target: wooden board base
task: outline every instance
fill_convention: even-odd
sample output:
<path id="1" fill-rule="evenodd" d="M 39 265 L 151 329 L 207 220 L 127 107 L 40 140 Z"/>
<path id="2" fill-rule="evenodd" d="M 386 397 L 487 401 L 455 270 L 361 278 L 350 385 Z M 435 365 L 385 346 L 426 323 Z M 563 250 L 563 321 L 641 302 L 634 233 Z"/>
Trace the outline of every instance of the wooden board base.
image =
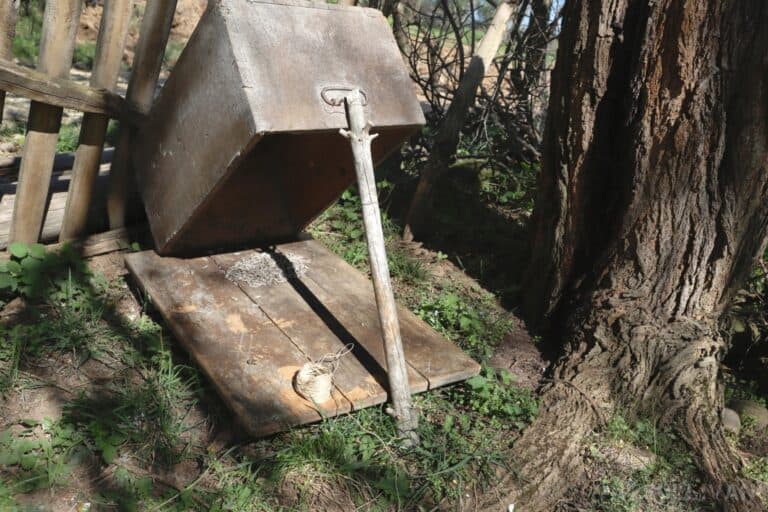
<path id="1" fill-rule="evenodd" d="M 307 259 L 307 273 L 283 283 L 258 288 L 232 282 L 225 277 L 226 270 L 242 258 L 259 251 L 247 251 L 188 259 L 161 257 L 151 250 L 126 255 L 126 264 L 140 286 L 148 295 L 182 344 L 191 354 L 250 435 L 257 437 L 387 401 L 386 361 L 372 285 L 366 277 L 313 239 L 278 245 L 272 251 L 272 257 L 283 261 L 286 251 Z M 412 393 L 420 392 L 471 377 L 479 372 L 480 365 L 402 306 L 398 310 Z M 316 407 L 293 390 L 292 379 L 302 365 L 336 352 L 348 344 L 353 344 L 353 351 L 342 358 L 334 375 L 334 388 L 331 399 Z"/>

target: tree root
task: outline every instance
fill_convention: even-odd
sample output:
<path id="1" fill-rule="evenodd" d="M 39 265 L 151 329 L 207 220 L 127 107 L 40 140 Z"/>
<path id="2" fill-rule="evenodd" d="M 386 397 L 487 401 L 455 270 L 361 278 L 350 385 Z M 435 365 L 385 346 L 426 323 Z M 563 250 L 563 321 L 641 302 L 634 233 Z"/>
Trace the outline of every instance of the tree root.
<path id="1" fill-rule="evenodd" d="M 588 319 L 570 331 L 572 342 L 568 353 L 556 363 L 551 381 L 543 390 L 539 415 L 513 446 L 513 459 L 519 469 L 501 484 L 508 491 L 503 506 L 515 503 L 517 509 L 529 511 L 551 511 L 565 493 L 583 477 L 586 439 L 617 411 L 653 420 L 661 427 L 677 431 L 694 452 L 699 467 L 709 481 L 705 491 L 727 511 L 740 512 L 766 510 L 760 497 L 765 494 L 764 486 L 743 476 L 743 461 L 726 438 L 720 420 L 723 404 L 723 389 L 718 383 L 718 360 L 724 349 L 724 343 L 714 324 L 682 320 L 663 325 L 652 321 L 635 304 L 624 308 L 614 303 L 608 311 L 593 310 Z M 483 504 L 491 510 L 499 510 L 499 502 Z"/>

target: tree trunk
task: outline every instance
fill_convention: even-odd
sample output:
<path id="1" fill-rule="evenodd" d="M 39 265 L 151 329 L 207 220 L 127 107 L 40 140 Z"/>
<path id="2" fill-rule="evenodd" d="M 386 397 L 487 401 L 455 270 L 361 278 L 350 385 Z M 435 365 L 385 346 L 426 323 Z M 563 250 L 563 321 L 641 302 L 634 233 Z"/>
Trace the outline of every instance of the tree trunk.
<path id="1" fill-rule="evenodd" d="M 439 175 L 448 165 L 456 150 L 459 140 L 460 132 L 470 108 L 474 103 L 478 88 L 498 51 L 508 31 L 507 25 L 514 11 L 513 4 L 503 1 L 498 5 L 493 19 L 478 47 L 455 93 L 447 112 L 438 129 L 430 157 L 422 172 L 406 218 L 403 238 L 409 242 L 423 233 L 427 213 L 429 209 L 431 191 Z"/>
<path id="2" fill-rule="evenodd" d="M 718 321 L 765 246 L 768 229 L 768 30 L 768 2 L 756 0 L 568 0 L 566 4 L 545 136 L 543 165 L 533 222 L 533 253 L 526 286 L 527 310 L 532 320 L 547 320 L 551 333 L 564 341 L 563 355 L 554 365 L 551 384 L 544 390 L 540 414 L 514 447 L 522 478 L 508 499 L 524 510 L 548 510 L 580 475 L 583 438 L 618 410 L 655 419 L 661 425 L 675 428 L 696 452 L 701 469 L 709 477 L 711 494 L 728 510 L 761 510 L 758 484 L 741 476 L 742 461 L 725 439 L 720 420 L 723 398 L 717 369 L 728 344 L 718 331 Z"/>

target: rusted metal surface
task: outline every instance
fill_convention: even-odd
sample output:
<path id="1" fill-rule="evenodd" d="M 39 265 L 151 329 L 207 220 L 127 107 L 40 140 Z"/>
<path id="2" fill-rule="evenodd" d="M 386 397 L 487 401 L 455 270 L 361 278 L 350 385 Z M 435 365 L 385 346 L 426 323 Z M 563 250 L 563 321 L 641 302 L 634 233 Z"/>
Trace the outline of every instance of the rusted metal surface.
<path id="1" fill-rule="evenodd" d="M 331 416 L 381 403 L 387 400 L 384 352 L 373 290 L 366 277 L 312 239 L 277 246 L 272 254 L 278 259 L 287 252 L 307 257 L 308 272 L 302 276 L 283 283 L 255 288 L 235 284 L 225 278 L 226 268 L 255 251 L 186 259 L 158 256 L 153 250 L 126 255 L 128 268 L 168 323 L 179 342 L 189 351 L 250 435 L 263 436 L 289 427 L 319 420 L 320 416 L 310 403 L 293 390 L 291 379 L 304 363 L 334 352 L 352 342 L 353 352 L 343 357 L 335 375 L 332 399 L 320 405 L 324 415 Z M 397 314 L 403 319 L 402 334 L 411 391 L 418 392 L 474 376 L 479 370 L 479 365 L 401 306 Z"/>
<path id="2" fill-rule="evenodd" d="M 381 135 L 374 145 L 374 161 L 379 162 L 425 121 L 388 23 L 378 10 L 302 2 L 264 2 L 256 0 L 221 0 L 212 3 L 189 42 L 152 111 L 136 151 L 138 180 L 158 250 L 165 255 L 292 238 L 354 181 L 353 164 L 346 141 L 336 132 L 347 125 L 343 99 L 354 86 L 363 90 L 366 114 Z"/>

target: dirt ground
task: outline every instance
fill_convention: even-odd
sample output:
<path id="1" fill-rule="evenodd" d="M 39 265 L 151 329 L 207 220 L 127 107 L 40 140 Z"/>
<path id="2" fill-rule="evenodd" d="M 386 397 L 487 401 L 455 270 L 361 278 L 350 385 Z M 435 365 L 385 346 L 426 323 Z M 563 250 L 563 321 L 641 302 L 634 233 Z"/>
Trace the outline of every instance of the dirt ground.
<path id="1" fill-rule="evenodd" d="M 186 42 L 194 30 L 207 5 L 207 0 L 178 0 L 171 32 L 171 42 Z M 79 30 L 77 36 L 77 42 L 96 42 L 103 9 L 102 5 L 86 6 L 81 16 Z M 143 13 L 146 5 L 146 0 L 137 0 L 134 5 L 134 20 L 129 29 L 126 44 L 126 53 L 124 59 L 125 63 L 129 65 L 133 62 L 133 52 L 139 38 L 140 24 L 138 13 Z"/>

